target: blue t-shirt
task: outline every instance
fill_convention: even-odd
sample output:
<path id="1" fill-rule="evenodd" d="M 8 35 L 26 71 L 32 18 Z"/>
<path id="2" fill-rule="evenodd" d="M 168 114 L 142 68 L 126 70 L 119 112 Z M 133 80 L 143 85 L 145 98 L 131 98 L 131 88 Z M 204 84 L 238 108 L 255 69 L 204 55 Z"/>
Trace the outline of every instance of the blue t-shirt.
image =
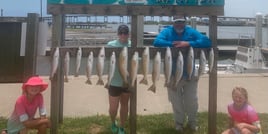
<path id="1" fill-rule="evenodd" d="M 123 80 L 119 72 L 119 71 L 118 67 L 116 67 L 115 66 L 115 70 L 114 75 L 111 81 L 111 85 L 113 86 L 122 87 L 123 83 Z M 118 40 L 114 40 L 107 43 L 108 48 L 109 47 L 126 47 L 124 46 L 130 47 L 131 45 L 131 41 L 129 40 L 127 44 L 123 44 Z M 118 66 L 119 61 L 118 63 L 118 57 L 115 59 L 117 59 L 116 63 L 117 63 L 116 65 Z"/>

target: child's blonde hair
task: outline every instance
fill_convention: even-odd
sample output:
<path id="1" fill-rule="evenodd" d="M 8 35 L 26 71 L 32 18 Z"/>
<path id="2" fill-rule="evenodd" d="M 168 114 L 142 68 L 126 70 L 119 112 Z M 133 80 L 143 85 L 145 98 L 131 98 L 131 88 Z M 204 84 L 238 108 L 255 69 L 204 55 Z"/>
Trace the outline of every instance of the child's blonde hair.
<path id="1" fill-rule="evenodd" d="M 247 103 L 248 103 L 248 95 L 247 91 L 244 87 L 238 86 L 237 86 L 233 88 L 232 95 L 237 91 L 241 93 L 245 98 Z"/>

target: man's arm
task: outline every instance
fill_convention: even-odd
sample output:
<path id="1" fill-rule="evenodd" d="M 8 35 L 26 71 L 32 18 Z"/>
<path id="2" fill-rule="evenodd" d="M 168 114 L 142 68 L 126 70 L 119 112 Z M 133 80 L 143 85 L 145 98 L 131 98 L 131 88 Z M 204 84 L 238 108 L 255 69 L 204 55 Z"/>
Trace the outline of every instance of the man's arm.
<path id="1" fill-rule="evenodd" d="M 195 40 L 193 40 L 189 41 L 190 46 L 191 46 L 195 48 L 207 48 L 211 47 L 211 41 L 207 36 L 202 34 L 198 31 L 194 29 L 191 29 L 191 33 L 195 38 Z"/>
<path id="2" fill-rule="evenodd" d="M 173 38 L 169 36 L 172 35 L 167 33 L 172 31 L 169 31 L 171 30 L 166 29 L 164 30 L 158 34 L 153 43 L 154 46 L 157 47 L 173 47 L 172 41 L 170 41 L 170 38 Z"/>

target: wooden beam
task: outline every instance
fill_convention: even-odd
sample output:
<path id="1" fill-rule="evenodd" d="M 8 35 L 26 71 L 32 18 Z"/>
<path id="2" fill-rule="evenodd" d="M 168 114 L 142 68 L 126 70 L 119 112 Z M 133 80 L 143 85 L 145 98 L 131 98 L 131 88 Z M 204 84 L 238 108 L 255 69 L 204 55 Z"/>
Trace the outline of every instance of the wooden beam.
<path id="1" fill-rule="evenodd" d="M 209 16 L 209 36 L 212 42 L 212 47 L 214 50 L 214 63 L 212 71 L 209 75 L 209 105 L 208 112 L 209 110 L 208 119 L 208 134 L 216 134 L 217 132 L 216 128 L 217 110 L 217 64 L 218 58 L 217 39 L 217 16 Z"/>
<path id="2" fill-rule="evenodd" d="M 61 115 L 62 117 L 62 113 L 60 113 L 60 109 L 62 108 L 63 103 L 61 99 L 62 99 L 64 86 L 63 81 L 63 69 L 62 64 L 63 62 L 61 57 L 60 56 L 59 64 L 59 68 L 55 75 L 54 76 L 51 81 L 51 110 L 50 114 L 51 118 L 51 126 L 50 133 L 53 134 L 58 134 L 58 125 L 60 118 Z M 57 47 L 61 46 L 62 42 L 63 35 L 63 26 L 62 28 L 63 19 L 62 15 L 56 15 L 58 16 L 53 16 L 53 20 L 52 35 L 52 50 L 54 51 L 56 47 Z M 53 56 L 54 55 L 51 55 L 51 59 Z"/>
<path id="3" fill-rule="evenodd" d="M 60 85 L 60 89 L 59 94 L 60 92 L 59 103 L 59 118 L 58 122 L 62 124 L 63 122 L 63 108 L 64 102 L 63 104 L 64 100 L 64 71 L 65 70 L 61 69 L 59 73 L 60 73 L 59 77 L 60 81 L 59 83 Z M 61 16 L 61 23 L 60 21 L 61 25 L 60 23 L 61 28 L 60 35 L 60 46 L 64 46 L 65 44 L 65 19 L 65 15 L 61 15 L 60 18 Z M 60 58 L 60 68 L 65 68 L 64 67 L 64 58 Z"/>
<path id="4" fill-rule="evenodd" d="M 36 74 L 37 52 L 38 36 L 39 22 L 39 18 L 38 14 L 34 13 L 29 13 L 28 16 L 27 23 L 26 40 L 25 57 L 24 67 L 24 71 L 23 82 L 26 82 L 29 77 Z"/>
<path id="5" fill-rule="evenodd" d="M 137 86 L 135 82 L 135 86 L 129 91 L 131 91 L 130 102 L 130 114 L 129 118 L 130 128 L 130 134 L 136 134 L 137 125 L 136 121 L 137 123 Z M 143 23 L 143 16 L 141 16 L 133 15 L 131 18 L 132 21 L 131 26 L 133 29 L 131 29 L 131 48 L 137 48 L 137 47 L 141 40 L 138 39 L 140 39 L 144 40 L 138 35 L 143 35 L 143 29 L 142 27 L 142 31 L 140 27 L 137 27 L 141 24 L 139 23 Z M 134 53 L 133 51 L 132 53 L 129 57 L 129 61 L 132 61 L 131 60 L 132 56 Z M 129 65 L 131 65 L 130 62 L 129 63 Z M 130 70 L 129 68 L 128 70 Z M 129 67 L 130 69 L 130 66 Z M 129 82 L 130 84 L 130 81 Z"/>
<path id="6" fill-rule="evenodd" d="M 58 4 L 54 4 L 50 5 L 50 3 L 47 7 L 48 13 L 51 14 L 57 15 L 58 14 L 80 14 L 97 15 L 118 16 L 122 16 L 126 15 L 127 16 L 137 15 L 152 16 L 152 15 L 157 16 L 170 16 L 174 15 L 181 14 L 189 16 L 223 16 L 224 14 L 224 6 L 185 6 L 169 5 L 157 6 L 135 5 L 78 5 Z"/>
<path id="7" fill-rule="evenodd" d="M 77 56 L 76 55 L 78 48 L 79 47 L 73 46 L 61 46 L 63 47 L 59 47 L 60 53 L 60 55 L 63 59 L 66 52 L 67 51 L 69 52 L 71 57 Z M 84 46 L 86 47 L 81 47 L 82 51 L 82 57 L 87 57 L 91 51 L 93 52 L 93 56 L 98 58 L 98 54 L 101 48 L 102 47 L 92 47 Z M 166 49 L 166 47 L 157 47 L 149 46 L 150 55 L 150 59 L 153 59 L 155 56 L 156 52 L 160 52 L 161 54 L 161 58 L 163 59 L 165 55 Z M 116 57 L 119 57 L 119 55 L 122 49 L 122 47 L 105 47 L 105 55 L 108 59 L 111 56 L 112 52 L 115 52 Z M 181 51 L 183 55 L 186 55 L 188 51 L 188 48 L 173 48 L 171 49 L 172 55 L 172 57 L 177 57 L 178 55 L 178 51 Z M 128 55 L 132 55 L 135 51 L 139 53 L 139 57 L 141 57 L 142 54 L 145 47 L 141 47 L 133 48 L 129 47 L 128 51 Z M 199 57 L 199 51 L 202 50 L 200 49 L 205 50 L 206 55 L 208 58 L 208 53 L 210 49 L 208 48 L 194 48 L 195 55 L 195 59 Z"/>

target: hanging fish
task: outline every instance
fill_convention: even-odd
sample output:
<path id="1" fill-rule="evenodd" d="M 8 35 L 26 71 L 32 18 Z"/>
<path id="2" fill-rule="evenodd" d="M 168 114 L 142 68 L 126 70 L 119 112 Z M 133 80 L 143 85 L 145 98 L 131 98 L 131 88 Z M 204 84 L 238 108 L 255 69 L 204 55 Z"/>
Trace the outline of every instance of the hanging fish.
<path id="1" fill-rule="evenodd" d="M 167 47 L 166 50 L 164 63 L 164 67 L 165 81 L 165 85 L 163 86 L 168 87 L 169 87 L 171 75 L 172 67 L 172 56 L 171 51 L 169 47 Z"/>
<path id="2" fill-rule="evenodd" d="M 200 50 L 199 66 L 198 71 L 198 78 L 205 73 L 206 63 L 206 57 L 204 51 L 205 50 Z"/>
<path id="3" fill-rule="evenodd" d="M 176 70 L 175 79 L 175 83 L 174 87 L 176 87 L 180 81 L 182 77 L 183 73 L 183 67 L 184 65 L 183 56 L 181 52 L 182 51 L 179 51 L 176 63 Z"/>
<path id="4" fill-rule="evenodd" d="M 120 53 L 119 58 L 119 63 L 118 68 L 119 66 L 119 72 L 123 80 L 123 84 L 122 87 L 128 87 L 128 78 L 129 74 L 127 69 L 128 59 L 128 48 L 126 47 L 124 47 Z"/>
<path id="5" fill-rule="evenodd" d="M 146 46 L 143 52 L 142 57 L 142 71 L 143 77 L 141 81 L 139 83 L 143 84 L 148 85 L 148 80 L 147 76 L 149 68 L 150 57 L 149 52 L 149 48 L 150 47 Z"/>
<path id="6" fill-rule="evenodd" d="M 99 85 L 104 85 L 103 76 L 102 78 L 103 74 L 104 67 L 105 53 L 105 48 L 103 47 L 101 47 L 98 57 L 97 62 L 97 68 L 96 68 L 97 70 L 98 80 L 96 84 Z"/>
<path id="7" fill-rule="evenodd" d="M 191 80 L 194 68 L 194 52 L 192 47 L 190 47 L 188 52 L 187 59 L 187 70 L 188 80 Z"/>
<path id="8" fill-rule="evenodd" d="M 209 67 L 209 72 L 213 72 L 212 71 L 214 64 L 214 50 L 212 47 L 209 53 L 209 59 L 208 63 Z"/>
<path id="9" fill-rule="evenodd" d="M 94 61 L 93 56 L 93 52 L 91 51 L 88 56 L 87 60 L 86 71 L 86 76 L 87 78 L 86 83 L 91 85 L 92 84 L 91 77 L 93 69 L 93 61 L 94 63 L 93 59 Z"/>
<path id="10" fill-rule="evenodd" d="M 161 61 L 161 57 L 160 52 L 157 52 L 153 62 L 153 67 L 152 76 L 152 80 L 153 84 L 150 86 L 148 90 L 154 92 L 155 94 L 156 90 L 156 83 L 159 79 L 160 75 Z"/>
<path id="11" fill-rule="evenodd" d="M 110 58 L 109 70 L 108 74 L 108 78 L 107 82 L 105 86 L 105 88 L 109 89 L 110 85 L 111 85 L 111 81 L 114 75 L 116 64 L 116 59 L 115 52 L 112 52 L 112 54 Z"/>
<path id="12" fill-rule="evenodd" d="M 75 75 L 73 76 L 78 77 L 79 76 L 79 72 L 80 68 L 82 55 L 82 51 L 81 47 L 78 47 L 76 58 L 76 66 Z"/>
<path id="13" fill-rule="evenodd" d="M 134 87 L 135 86 L 135 82 L 137 77 L 138 68 L 139 64 L 138 58 L 139 58 L 138 52 L 134 52 L 133 57 L 132 55 L 130 70 L 130 75 L 131 85 L 129 86 Z"/>
<path id="14" fill-rule="evenodd" d="M 69 82 L 69 77 L 68 79 L 69 71 L 70 57 L 70 55 L 68 51 L 66 51 L 64 59 L 64 82 Z"/>
<path id="15" fill-rule="evenodd" d="M 50 78 L 48 79 L 52 80 L 57 70 L 59 61 L 59 49 L 57 46 L 56 48 L 53 55 L 51 67 Z"/>

